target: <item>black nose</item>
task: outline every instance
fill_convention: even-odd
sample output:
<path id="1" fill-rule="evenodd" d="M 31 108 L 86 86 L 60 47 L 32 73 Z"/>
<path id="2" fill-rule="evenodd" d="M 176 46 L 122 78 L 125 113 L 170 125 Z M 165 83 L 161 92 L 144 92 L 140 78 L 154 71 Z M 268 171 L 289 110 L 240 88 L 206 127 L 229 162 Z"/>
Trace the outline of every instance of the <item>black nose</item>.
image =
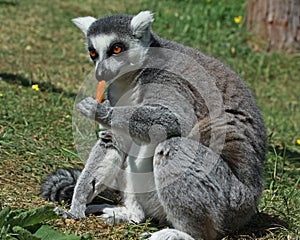
<path id="1" fill-rule="evenodd" d="M 119 70 L 115 72 L 113 72 L 109 70 L 106 69 L 101 71 L 96 71 L 96 79 L 99 81 L 103 80 L 108 81 L 112 80 L 113 79 L 119 74 Z"/>

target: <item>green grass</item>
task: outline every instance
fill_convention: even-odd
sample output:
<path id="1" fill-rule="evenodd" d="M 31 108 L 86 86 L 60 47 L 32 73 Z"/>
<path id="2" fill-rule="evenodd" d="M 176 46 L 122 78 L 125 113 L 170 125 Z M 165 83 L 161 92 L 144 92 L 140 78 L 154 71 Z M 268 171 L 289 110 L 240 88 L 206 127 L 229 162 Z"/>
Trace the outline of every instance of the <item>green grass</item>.
<path id="1" fill-rule="evenodd" d="M 132 1 L 102 0 L 74 1 L 0 0 L 0 20 L 1 24 L 0 39 L 0 136 L 0 200 L 2 205 L 17 208 L 34 208 L 41 205 L 49 205 L 37 196 L 43 176 L 57 168 L 64 167 L 82 167 L 83 162 L 77 157 L 72 134 L 72 109 L 77 92 L 86 75 L 93 67 L 85 54 L 83 35 L 70 21 L 73 17 L 90 15 L 98 17 L 116 13 L 127 13 L 134 14 L 141 10 L 151 9 L 155 14 L 154 30 L 162 36 L 199 49 L 224 61 L 242 76 L 253 91 L 262 110 L 269 136 L 268 140 L 269 150 L 267 154 L 265 177 L 265 190 L 258 209 L 263 213 L 248 229 L 236 234 L 235 238 L 246 239 L 296 239 L 300 234 L 300 146 L 295 143 L 300 137 L 300 54 L 288 55 L 281 53 L 265 53 L 263 46 L 255 45 L 254 37 L 244 29 L 244 25 L 235 23 L 233 18 L 240 15 L 245 19 L 246 1 L 224 0 L 199 1 L 185 0 L 176 1 L 142 0 Z M 140 232 L 151 230 L 149 225 L 133 225 L 105 226 L 97 217 L 90 217 L 85 220 L 76 222 L 57 220 L 50 223 L 54 228 L 79 234 L 91 233 L 96 239 L 135 239 Z M 41 91 L 35 91 L 30 86 L 38 82 Z"/>

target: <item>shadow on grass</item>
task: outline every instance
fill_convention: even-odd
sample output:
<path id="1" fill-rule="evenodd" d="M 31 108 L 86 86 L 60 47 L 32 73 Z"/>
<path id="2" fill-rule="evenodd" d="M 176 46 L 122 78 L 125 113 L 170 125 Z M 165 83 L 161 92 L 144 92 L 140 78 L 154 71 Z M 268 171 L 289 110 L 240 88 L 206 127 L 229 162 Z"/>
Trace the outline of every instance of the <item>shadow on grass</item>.
<path id="1" fill-rule="evenodd" d="M 225 239 L 231 240 L 236 239 L 241 239 L 241 236 L 245 237 L 245 239 L 252 239 L 263 238 L 267 235 L 280 229 L 288 229 L 288 223 L 284 221 L 275 216 L 272 216 L 266 213 L 261 212 L 252 217 L 251 221 L 242 229 L 238 232 L 227 237 Z"/>
<path id="2" fill-rule="evenodd" d="M 9 1 L 5 0 L 7 1 L 3 0 L 0 0 L 0 5 L 9 5 L 7 6 L 11 5 L 9 6 L 16 6 L 20 4 L 16 1 Z"/>
<path id="3" fill-rule="evenodd" d="M 49 82 L 44 82 L 38 83 L 40 82 L 34 82 L 29 80 L 18 74 L 4 73 L 0 73 L 0 80 L 4 81 L 10 84 L 21 85 L 25 87 L 30 87 L 35 84 L 38 84 L 40 91 L 44 91 L 56 93 L 63 93 L 65 96 L 74 98 L 75 97 L 78 95 L 76 93 L 68 92 L 67 92 L 61 88 L 58 88 L 51 83 Z"/>

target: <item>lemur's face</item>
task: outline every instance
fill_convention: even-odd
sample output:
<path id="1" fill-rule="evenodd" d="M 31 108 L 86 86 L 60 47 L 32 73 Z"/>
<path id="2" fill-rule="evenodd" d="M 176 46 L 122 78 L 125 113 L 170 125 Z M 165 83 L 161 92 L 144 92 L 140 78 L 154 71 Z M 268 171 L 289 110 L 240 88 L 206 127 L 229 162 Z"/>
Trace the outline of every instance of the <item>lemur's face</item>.
<path id="1" fill-rule="evenodd" d="M 87 42 L 87 48 L 89 52 L 90 59 L 94 62 L 97 80 L 103 80 L 110 81 L 120 73 L 133 69 L 137 69 L 144 61 L 148 48 L 150 45 L 150 27 L 153 20 L 152 15 L 149 11 L 144 11 L 135 16 L 123 15 L 117 15 L 101 18 L 97 20 L 91 17 L 77 18 L 72 21 L 85 33 Z"/>
<path id="2" fill-rule="evenodd" d="M 128 67 L 133 67 L 138 64 L 142 63 L 145 57 L 146 49 L 140 40 L 134 38 L 129 35 L 121 36 L 115 33 L 102 33 L 94 35 L 88 35 L 87 41 L 87 45 L 89 53 L 90 59 L 95 63 L 96 76 L 97 80 L 104 80 L 108 81 L 112 79 L 116 76 L 122 71 L 126 71 Z"/>

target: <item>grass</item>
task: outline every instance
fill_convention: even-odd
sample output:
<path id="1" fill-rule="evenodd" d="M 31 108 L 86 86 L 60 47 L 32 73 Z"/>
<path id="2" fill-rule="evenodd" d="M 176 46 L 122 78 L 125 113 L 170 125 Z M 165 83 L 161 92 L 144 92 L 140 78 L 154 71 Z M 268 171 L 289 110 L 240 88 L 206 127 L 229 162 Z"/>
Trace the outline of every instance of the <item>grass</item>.
<path id="1" fill-rule="evenodd" d="M 50 204 L 41 199 L 38 194 L 42 178 L 48 173 L 58 168 L 65 167 L 80 168 L 84 163 L 77 157 L 72 135 L 72 111 L 75 98 L 80 85 L 89 71 L 93 68 L 85 53 L 82 34 L 69 20 L 75 17 L 89 15 L 100 16 L 118 13 L 127 13 L 134 14 L 141 10 L 150 9 L 155 13 L 154 30 L 162 36 L 199 49 L 224 61 L 242 76 L 253 91 L 261 108 L 268 132 L 268 147 L 265 175 L 265 190 L 259 206 L 261 214 L 248 229 L 227 238 L 252 239 L 296 239 L 300 234 L 300 146 L 295 143 L 300 137 L 300 54 L 288 55 L 281 53 L 266 53 L 262 45 L 255 45 L 254 37 L 244 29 L 243 22 L 245 18 L 246 6 L 245 1 L 224 0 L 220 1 L 201 1 L 183 0 L 177 1 L 139 0 L 135 1 L 105 0 L 72 1 L 0 0 L 0 20 L 1 24 L 0 41 L 0 169 L 0 202 L 2 206 L 10 206 L 14 208 L 32 208 Z M 136 239 L 140 232 L 153 230 L 150 224 L 107 226 L 96 217 L 92 216 L 85 220 L 76 222 L 59 220 L 48 223 L 53 227 L 62 231 L 70 231 L 79 235 L 90 233 L 95 239 Z M 240 15 L 244 17 L 241 24 L 235 23 L 233 18 Z M 31 88 L 32 84 L 38 84 L 41 91 L 36 91 Z"/>

